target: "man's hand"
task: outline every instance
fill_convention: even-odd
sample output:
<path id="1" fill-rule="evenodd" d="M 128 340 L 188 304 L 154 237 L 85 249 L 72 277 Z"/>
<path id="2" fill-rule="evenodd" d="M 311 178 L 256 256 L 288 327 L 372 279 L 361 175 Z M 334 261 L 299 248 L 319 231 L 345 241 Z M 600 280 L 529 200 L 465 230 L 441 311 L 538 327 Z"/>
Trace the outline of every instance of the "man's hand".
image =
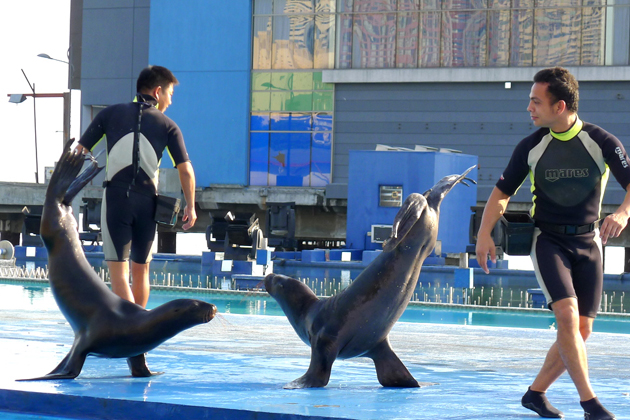
<path id="1" fill-rule="evenodd" d="M 186 205 L 184 209 L 184 214 L 182 218 L 183 221 L 186 222 L 183 226 L 183 230 L 188 230 L 193 227 L 197 219 L 196 212 L 193 204 L 193 206 Z"/>
<path id="2" fill-rule="evenodd" d="M 490 255 L 490 258 L 493 263 L 496 263 L 496 247 L 494 241 L 490 235 L 479 235 L 477 239 L 476 248 L 476 255 L 477 261 L 480 267 L 487 274 L 489 274 L 489 270 L 487 266 L 488 254 Z"/>
<path id="3" fill-rule="evenodd" d="M 600 229 L 600 236 L 602 244 L 606 244 L 608 238 L 614 238 L 618 237 L 626 226 L 628 221 L 627 215 L 620 213 L 616 212 L 607 216 L 602 223 Z"/>

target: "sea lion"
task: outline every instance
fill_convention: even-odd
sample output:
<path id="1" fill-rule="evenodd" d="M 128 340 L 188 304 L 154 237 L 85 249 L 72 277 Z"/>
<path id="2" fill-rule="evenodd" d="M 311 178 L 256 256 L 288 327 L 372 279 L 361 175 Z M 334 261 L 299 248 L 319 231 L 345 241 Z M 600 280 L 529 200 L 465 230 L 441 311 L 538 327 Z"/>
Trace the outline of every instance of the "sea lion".
<path id="1" fill-rule="evenodd" d="M 423 261 L 434 249 L 437 238 L 440 205 L 445 195 L 458 183 L 475 182 L 465 176 L 472 170 L 473 166 L 460 175 L 445 176 L 432 188 L 422 195 L 414 193 L 407 198 L 394 220 L 391 236 L 384 245 L 382 253 L 342 292 L 330 298 L 318 298 L 308 286 L 295 279 L 271 273 L 264 278 L 265 288 L 278 302 L 298 335 L 311 349 L 311 360 L 307 373 L 283 387 L 289 389 L 327 386 L 330 377 L 332 365 L 335 360 L 363 356 L 373 359 L 379 382 L 386 387 L 416 387 L 420 386 L 390 347 L 388 334 L 407 306 L 417 284 Z"/>
<path id="2" fill-rule="evenodd" d="M 47 189 L 42 216 L 40 234 L 47 249 L 50 286 L 59 308 L 73 329 L 75 336 L 74 342 L 68 354 L 56 368 L 45 376 L 26 380 L 72 379 L 78 376 L 88 355 L 112 358 L 127 358 L 133 376 L 150 376 L 154 374 L 146 367 L 144 354 L 185 329 L 210 321 L 216 313 L 216 306 L 202 301 L 187 299 L 174 300 L 151 310 L 147 310 L 114 294 L 98 276 L 85 257 L 70 203 L 79 191 L 101 170 L 94 159 L 82 174 L 76 177 L 84 164 L 84 156 L 76 150 L 71 151 L 68 144 L 52 175 Z"/>

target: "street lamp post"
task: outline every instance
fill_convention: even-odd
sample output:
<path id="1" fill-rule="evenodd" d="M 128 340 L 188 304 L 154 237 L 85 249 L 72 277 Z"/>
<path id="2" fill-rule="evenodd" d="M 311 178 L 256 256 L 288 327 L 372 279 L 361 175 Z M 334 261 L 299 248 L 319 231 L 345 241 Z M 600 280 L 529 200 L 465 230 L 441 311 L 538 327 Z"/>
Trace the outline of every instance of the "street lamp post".
<path id="1" fill-rule="evenodd" d="M 67 101 L 67 96 L 70 96 L 66 93 L 45 93 L 35 94 L 35 84 L 31 85 L 29 81 L 29 85 L 33 93 L 31 94 L 6 94 L 9 98 L 9 102 L 17 104 L 24 102 L 28 96 L 32 96 L 35 103 L 35 97 L 42 98 L 63 98 L 65 104 Z M 38 174 L 38 157 L 37 144 L 36 121 L 36 113 L 35 115 L 34 121 L 35 127 L 35 146 L 36 168 L 36 182 L 39 183 Z M 36 108 L 34 103 L 34 113 Z"/>
<path id="2" fill-rule="evenodd" d="M 64 145 L 70 139 L 71 111 L 71 84 L 72 78 L 74 74 L 74 68 L 73 64 L 68 61 L 63 60 L 52 57 L 45 53 L 41 53 L 36 56 L 43 58 L 63 63 L 68 65 L 68 86 L 69 92 L 66 94 L 64 94 Z M 69 50 L 68 51 L 68 57 L 69 55 Z"/>
<path id="3" fill-rule="evenodd" d="M 39 176 L 38 155 L 37 134 L 36 111 L 36 100 L 35 83 L 31 84 L 23 69 L 21 69 L 22 72 L 31 90 L 33 95 L 34 117 L 34 128 L 35 150 L 35 160 L 36 162 L 35 181 L 38 185 L 39 182 Z"/>

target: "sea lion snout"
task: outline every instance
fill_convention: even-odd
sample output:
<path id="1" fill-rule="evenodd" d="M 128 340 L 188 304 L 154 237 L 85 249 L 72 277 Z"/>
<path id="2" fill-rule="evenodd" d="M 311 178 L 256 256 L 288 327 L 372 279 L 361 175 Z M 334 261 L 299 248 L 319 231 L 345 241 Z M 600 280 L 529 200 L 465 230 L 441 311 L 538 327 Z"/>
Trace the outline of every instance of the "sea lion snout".
<path id="1" fill-rule="evenodd" d="M 269 273 L 263 280 L 266 291 L 270 294 L 273 295 L 273 290 L 275 289 L 279 282 L 277 280 L 279 276 L 273 273 Z"/>
<path id="2" fill-rule="evenodd" d="M 216 316 L 217 312 L 217 307 L 213 304 L 202 301 L 195 301 L 195 305 L 197 306 L 199 311 L 202 315 L 202 320 L 204 324 L 212 320 Z"/>

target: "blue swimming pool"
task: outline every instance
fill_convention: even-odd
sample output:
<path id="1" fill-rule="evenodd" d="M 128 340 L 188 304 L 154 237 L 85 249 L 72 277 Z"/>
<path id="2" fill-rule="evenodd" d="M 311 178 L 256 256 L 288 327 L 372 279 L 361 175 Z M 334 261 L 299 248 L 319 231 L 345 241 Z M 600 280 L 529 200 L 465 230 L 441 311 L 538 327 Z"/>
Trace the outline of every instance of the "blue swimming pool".
<path id="1" fill-rule="evenodd" d="M 548 310 L 493 308 L 481 306 L 446 305 L 412 302 L 405 311 L 399 321 L 404 322 L 484 326 L 518 328 L 555 329 L 555 321 L 552 313 Z M 221 313 L 273 316 L 285 316 L 276 301 L 265 293 L 255 292 L 229 292 L 197 288 L 189 288 L 171 287 L 152 290 L 147 308 L 151 309 L 173 299 L 184 298 L 194 298 L 213 303 Z M 59 311 L 50 288 L 46 283 L 24 283 L 8 280 L 0 280 L 0 308 L 34 311 Z M 600 315 L 594 325 L 595 332 L 604 332 L 630 334 L 630 315 Z"/>

